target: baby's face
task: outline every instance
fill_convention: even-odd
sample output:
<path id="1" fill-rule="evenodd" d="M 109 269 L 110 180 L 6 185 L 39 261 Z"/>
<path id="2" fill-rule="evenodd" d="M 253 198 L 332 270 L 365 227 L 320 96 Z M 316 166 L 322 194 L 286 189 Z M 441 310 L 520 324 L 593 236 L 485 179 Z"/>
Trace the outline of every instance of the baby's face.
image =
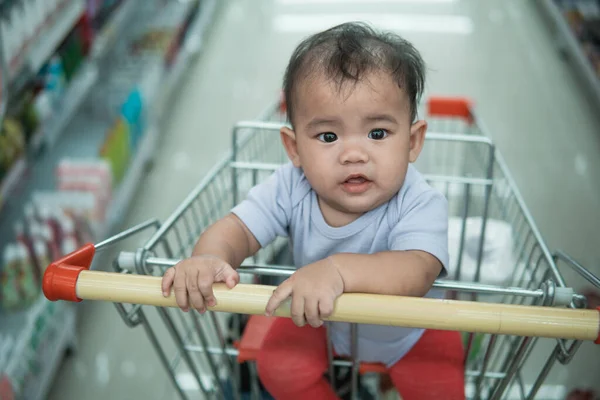
<path id="1" fill-rule="evenodd" d="M 420 151 L 426 128 L 424 120 L 411 124 L 409 98 L 389 75 L 382 73 L 372 73 L 355 86 L 347 85 L 340 91 L 325 76 L 313 77 L 297 86 L 294 109 L 294 131 L 283 128 L 282 137 L 289 155 L 295 165 L 302 168 L 309 182 L 318 195 L 321 209 L 328 223 L 339 226 L 350 222 L 362 214 L 390 200 L 399 190 L 403 184 L 409 162 L 415 161 Z"/>

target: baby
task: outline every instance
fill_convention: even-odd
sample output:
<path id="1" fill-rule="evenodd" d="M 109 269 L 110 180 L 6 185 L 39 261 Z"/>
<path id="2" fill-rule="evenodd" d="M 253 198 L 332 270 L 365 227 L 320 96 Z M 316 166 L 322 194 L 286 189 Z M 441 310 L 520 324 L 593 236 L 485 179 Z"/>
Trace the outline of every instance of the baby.
<path id="1" fill-rule="evenodd" d="M 280 136 L 291 163 L 281 167 L 266 181 L 251 189 L 247 198 L 202 234 L 195 246 L 192 256 L 166 271 L 161 286 L 166 297 L 173 287 L 177 303 L 186 312 L 190 306 L 201 312 L 216 304 L 211 285 L 221 281 L 231 288 L 239 281 L 236 269 L 243 261 L 279 236 L 289 236 L 297 271 L 275 290 L 266 307 L 265 313 L 270 316 L 290 296 L 292 319 L 277 318 L 265 339 L 258 361 L 259 376 L 267 389 L 276 399 L 335 399 L 336 395 L 323 376 L 327 368 L 326 333 L 322 323 L 333 311 L 336 298 L 343 293 L 359 292 L 392 295 L 440 297 L 444 294 L 431 289 L 434 280 L 448 274 L 447 203 L 442 194 L 430 187 L 411 163 L 416 161 L 423 147 L 427 123 L 417 118 L 417 104 L 424 88 L 424 64 L 417 50 L 408 42 L 393 34 L 377 32 L 363 24 L 347 23 L 314 35 L 304 40 L 292 54 L 284 79 L 284 94 L 291 128 L 281 127 Z M 464 399 L 462 352 L 459 333 L 369 325 L 362 325 L 357 329 L 360 361 L 385 363 L 394 384 L 405 399 Z M 349 355 L 351 350 L 349 323 L 330 323 L 331 335 L 336 355 Z"/>

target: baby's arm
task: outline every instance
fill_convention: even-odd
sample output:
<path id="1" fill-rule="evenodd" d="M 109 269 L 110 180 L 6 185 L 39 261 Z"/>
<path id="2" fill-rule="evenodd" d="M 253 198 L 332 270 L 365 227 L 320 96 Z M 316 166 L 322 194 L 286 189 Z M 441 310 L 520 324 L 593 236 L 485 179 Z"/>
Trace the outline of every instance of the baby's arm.
<path id="1" fill-rule="evenodd" d="M 301 326 L 307 323 L 314 327 L 321 327 L 323 319 L 329 317 L 333 311 L 335 299 L 345 292 L 354 292 L 411 296 L 424 296 L 429 290 L 442 269 L 442 265 L 436 257 L 424 251 L 388 251 L 369 255 L 346 253 L 339 253 L 303 267 L 298 270 L 275 290 L 266 307 L 266 315 L 272 315 L 285 299 L 292 296 L 291 315 L 296 325 Z"/>
<path id="2" fill-rule="evenodd" d="M 425 251 L 388 251 L 372 254 L 341 253 L 330 256 L 332 263 L 338 270 L 344 282 L 344 292 L 370 293 L 392 295 L 413 296 L 424 296 L 430 289 L 442 270 L 442 264 L 436 257 L 426 252 Z"/>
<path id="3" fill-rule="evenodd" d="M 219 258 L 235 268 L 239 267 L 246 258 L 254 254 L 260 249 L 260 245 L 242 221 L 234 214 L 229 214 L 211 226 L 201 235 L 192 252 L 192 256 L 209 255 Z"/>

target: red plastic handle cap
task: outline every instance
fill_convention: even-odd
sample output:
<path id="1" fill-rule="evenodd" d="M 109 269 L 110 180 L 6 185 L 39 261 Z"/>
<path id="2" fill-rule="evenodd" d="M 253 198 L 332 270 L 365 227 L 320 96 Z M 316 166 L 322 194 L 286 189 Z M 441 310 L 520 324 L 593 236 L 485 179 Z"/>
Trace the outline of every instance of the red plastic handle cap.
<path id="1" fill-rule="evenodd" d="M 77 302 L 82 301 L 77 297 L 76 290 L 77 280 L 81 271 L 89 269 L 95 253 L 95 248 L 93 244 L 86 244 L 86 245 L 60 259 L 55 261 L 48 266 L 44 274 L 42 285 L 43 292 L 46 298 L 51 301 L 62 300 Z"/>

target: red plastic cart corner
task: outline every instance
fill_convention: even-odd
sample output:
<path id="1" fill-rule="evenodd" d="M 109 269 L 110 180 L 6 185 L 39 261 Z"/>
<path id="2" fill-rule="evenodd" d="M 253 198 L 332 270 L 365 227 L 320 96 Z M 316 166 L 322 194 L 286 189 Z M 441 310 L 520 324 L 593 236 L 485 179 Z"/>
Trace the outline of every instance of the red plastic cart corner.
<path id="1" fill-rule="evenodd" d="M 95 246 L 89 243 L 62 258 L 51 263 L 47 268 L 44 274 L 42 284 L 42 289 L 45 296 L 48 300 L 53 301 L 62 300 L 74 302 L 81 302 L 82 300 L 77 297 L 76 290 L 76 285 L 80 272 L 84 270 L 89 270 L 95 253 Z"/>
<path id="2" fill-rule="evenodd" d="M 450 117 L 461 118 L 471 124 L 474 122 L 473 107 L 473 102 L 471 99 L 464 97 L 455 97 L 431 96 L 427 101 L 427 112 L 430 116 L 443 117 Z"/>

